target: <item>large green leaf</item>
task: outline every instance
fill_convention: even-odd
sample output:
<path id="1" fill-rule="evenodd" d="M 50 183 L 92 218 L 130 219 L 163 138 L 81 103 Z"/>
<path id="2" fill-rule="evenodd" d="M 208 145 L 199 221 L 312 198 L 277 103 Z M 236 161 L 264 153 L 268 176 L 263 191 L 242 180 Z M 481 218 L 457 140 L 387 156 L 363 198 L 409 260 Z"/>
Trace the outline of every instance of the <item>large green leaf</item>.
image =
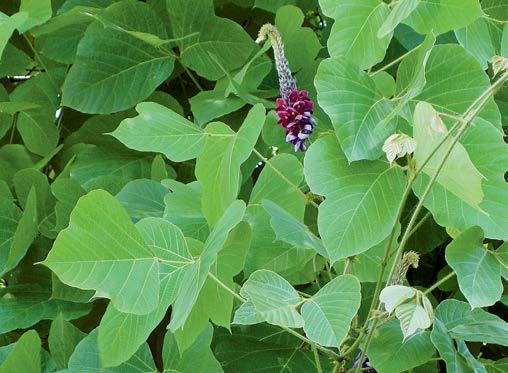
<path id="1" fill-rule="evenodd" d="M 20 9 L 20 13 L 25 13 L 29 16 L 23 24 L 18 27 L 19 33 L 24 33 L 30 29 L 36 26 L 44 23 L 52 17 L 52 11 L 51 0 L 21 0 Z"/>
<path id="2" fill-rule="evenodd" d="M 482 176 L 471 161 L 467 152 L 463 145 L 459 143 L 454 145 L 444 165 L 440 167 L 442 160 L 447 152 L 453 141 L 452 137 L 447 135 L 447 131 L 438 114 L 431 105 L 425 102 L 419 102 L 415 108 L 413 119 L 413 136 L 417 144 L 414 156 L 417 167 L 421 167 L 430 155 L 432 156 L 423 169 L 422 171 L 432 178 L 440 168 L 440 172 L 437 177 L 436 182 L 440 184 L 444 188 L 472 207 L 477 209 L 483 198 L 483 192 L 481 186 L 482 180 Z M 468 188 L 463 187 L 468 184 Z M 439 146 L 438 150 L 435 149 Z"/>
<path id="3" fill-rule="evenodd" d="M 315 80 L 319 103 L 330 118 L 341 147 L 350 162 L 363 159 L 376 159 L 381 156 L 383 143 L 395 130 L 396 122 L 391 114 L 394 104 L 382 96 L 377 89 L 374 81 L 356 66 L 340 57 L 327 59 L 320 63 Z"/>
<path id="4" fill-rule="evenodd" d="M 42 320 L 54 319 L 59 313 L 63 313 L 64 317 L 68 320 L 78 318 L 88 313 L 91 307 L 87 304 L 80 304 L 51 299 L 51 289 L 38 284 L 24 284 L 22 285 L 14 285 L 0 289 L 0 333 L 5 333 L 17 329 L 26 328 L 31 326 Z"/>
<path id="5" fill-rule="evenodd" d="M 121 372 L 135 372 L 144 373 L 157 371 L 156 369 L 151 352 L 147 344 L 143 344 L 128 361 L 114 368 L 107 368 L 101 360 L 99 352 L 98 341 L 98 332 L 95 328 L 89 335 L 80 341 L 69 360 L 67 373 L 96 372 L 106 373 Z"/>
<path id="6" fill-rule="evenodd" d="M 471 23 L 481 15 L 481 8 L 478 0 L 428 0 L 426 1 L 420 1 L 417 7 L 405 21 L 410 26 L 419 33 L 424 34 L 430 33 L 441 34 L 454 29 L 464 27 Z"/>
<path id="7" fill-rule="evenodd" d="M 159 301 L 159 262 L 150 248 L 146 246 L 127 213 L 116 199 L 103 190 L 95 190 L 80 199 L 71 215 L 69 227 L 60 232 L 51 251 L 43 264 L 50 268 L 64 283 L 79 288 L 96 290 L 96 296 L 110 298 L 116 308 L 120 311 L 138 314 L 146 314 L 154 310 Z"/>
<path id="8" fill-rule="evenodd" d="M 387 237 L 396 220 L 396 210 L 405 187 L 405 177 L 402 171 L 397 167 L 391 167 L 388 163 L 381 161 L 368 161 L 356 162 L 350 165 L 345 156 L 340 150 L 336 138 L 332 135 L 327 135 L 313 143 L 307 152 L 304 165 L 306 179 L 313 192 L 328 197 L 319 207 L 318 224 L 320 234 L 324 244 L 330 254 L 332 263 L 339 259 L 362 253 L 380 242 Z"/>
<path id="9" fill-rule="evenodd" d="M 88 113 L 108 113 L 115 112 L 128 108 L 149 96 L 173 71 L 174 58 L 169 54 L 138 38 L 116 28 L 107 27 L 97 19 L 87 29 L 79 44 L 75 61 L 66 79 L 63 89 L 63 103 L 67 106 Z M 127 0 L 113 4 L 101 13 L 101 17 L 127 30 L 154 35 L 164 39 L 167 37 L 164 25 L 156 13 L 146 4 L 135 1 Z"/>
<path id="10" fill-rule="evenodd" d="M 10 353 L 0 366 L 0 372 L 3 373 L 19 372 L 36 373 L 41 372 L 41 341 L 39 336 L 35 330 L 30 330 L 23 334 L 19 340 L 14 345 Z"/>
<path id="11" fill-rule="evenodd" d="M 196 158 L 201 151 L 205 140 L 205 132 L 199 127 L 173 111 L 159 104 L 151 102 L 142 102 L 135 107 L 139 115 L 133 118 L 125 119 L 112 134 L 115 137 L 128 147 L 139 151 L 160 152 L 173 161 L 179 162 L 194 158 Z"/>
<path id="12" fill-rule="evenodd" d="M 231 20 L 215 16 L 213 0 L 196 0 L 192 2 L 184 0 L 166 0 L 167 7 L 173 38 L 179 39 L 178 46 L 182 63 L 194 70 L 200 75 L 210 80 L 215 80 L 225 75 L 218 63 L 228 71 L 241 67 L 255 48 L 254 42 L 241 26 Z"/>
<path id="13" fill-rule="evenodd" d="M 144 218 L 151 217 L 163 217 L 164 207 L 165 209 L 164 200 L 165 195 L 170 191 L 159 182 L 148 179 L 137 179 L 130 182 L 118 193 L 116 197 L 125 208 L 134 222 L 136 222 Z"/>
<path id="14" fill-rule="evenodd" d="M 296 247 L 312 249 L 325 258 L 329 258 L 330 256 L 323 245 L 320 239 L 314 235 L 304 223 L 299 221 L 292 215 L 282 208 L 273 202 L 268 200 L 263 200 L 262 202 L 263 208 L 271 215 L 270 223 L 276 234 L 276 239 L 290 244 Z"/>
<path id="15" fill-rule="evenodd" d="M 82 332 L 72 324 L 64 319 L 63 315 L 59 314 L 53 321 L 49 333 L 48 342 L 52 357 L 58 369 L 63 369 L 67 368 L 68 361 L 76 346 L 86 335 L 86 334 Z"/>
<path id="16" fill-rule="evenodd" d="M 383 37 L 394 31 L 394 30 L 399 23 L 409 16 L 414 9 L 418 6 L 420 0 L 402 0 L 394 5 L 388 16 L 382 25 L 379 29 L 377 35 L 379 37 Z"/>
<path id="17" fill-rule="evenodd" d="M 189 315 L 208 276 L 210 269 L 218 254 L 222 249 L 226 241 L 230 231 L 242 220 L 245 212 L 245 204 L 241 201 L 234 201 L 227 209 L 216 224 L 205 242 L 203 250 L 198 260 L 195 261 L 183 275 L 182 284 L 180 288 L 174 305 L 171 322 L 169 328 L 173 332 L 181 328 L 184 324 Z"/>
<path id="18" fill-rule="evenodd" d="M 301 309 L 301 313 L 305 321 L 304 330 L 308 338 L 319 344 L 324 346 L 339 347 L 348 333 L 351 322 L 359 309 L 361 296 L 360 289 L 360 284 L 354 275 L 342 275 L 335 278 L 328 283 L 309 299 L 307 299 Z"/>
<path id="19" fill-rule="evenodd" d="M 450 335 L 454 338 L 472 342 L 478 342 L 498 344 L 504 346 L 508 346 L 508 323 L 499 317 L 479 308 L 471 310 L 471 306 L 467 303 L 453 299 L 449 299 L 440 303 L 435 310 L 435 318 L 440 320 L 444 324 Z"/>
<path id="20" fill-rule="evenodd" d="M 434 322 L 434 326 L 431 335 L 431 341 L 437 349 L 440 356 L 445 362 L 447 370 L 451 372 L 464 373 L 468 373 L 472 371 L 463 357 L 458 353 L 453 340 L 448 333 L 448 331 L 442 321 L 437 318 Z"/>
<path id="21" fill-rule="evenodd" d="M 0 231 L 0 275 L 4 275 L 8 271 L 14 268 L 23 257 L 34 239 L 38 231 L 36 207 L 36 199 L 35 192 L 32 188 L 25 201 L 25 208 L 23 212 L 11 201 L 0 196 L 0 220 L 2 228 Z"/>
<path id="22" fill-rule="evenodd" d="M 2 57 L 3 53 L 12 34 L 15 30 L 27 20 L 28 14 L 25 12 L 21 13 L 17 13 L 9 17 L 5 13 L 0 12 L 0 57 Z"/>
<path id="23" fill-rule="evenodd" d="M 144 240 L 145 244 L 149 247 L 160 260 L 160 271 L 159 275 L 160 281 L 159 303 L 155 310 L 145 315 L 139 315 L 121 312 L 110 305 L 107 309 L 98 328 L 98 344 L 102 363 L 106 366 L 116 366 L 128 360 L 146 340 L 152 331 L 161 321 L 171 303 L 175 300 L 178 290 L 182 285 L 182 276 L 185 270 L 194 262 L 183 235 L 179 228 L 169 222 L 159 218 L 147 218 L 138 222 L 136 226 Z"/>
<path id="24" fill-rule="evenodd" d="M 392 36 L 391 32 L 379 39 L 377 33 L 379 29 L 383 24 L 390 11 L 386 3 L 375 0 L 358 0 L 354 1 L 344 0 L 320 0 L 320 4 L 324 14 L 329 17 L 335 20 L 327 43 L 329 54 L 334 57 L 343 57 L 362 69 L 366 69 L 371 67 L 383 59 L 387 48 Z"/>
<path id="25" fill-rule="evenodd" d="M 446 261 L 453 269 L 457 274 L 459 286 L 472 308 L 489 306 L 494 304 L 500 299 L 503 292 L 503 285 L 501 279 L 501 265 L 493 254 L 483 247 L 483 233 L 480 227 L 473 227 L 459 234 L 446 249 Z"/>
<path id="26" fill-rule="evenodd" d="M 464 28 L 455 30 L 455 35 L 460 44 L 470 53 L 476 58 L 481 65 L 483 69 L 487 68 L 488 64 L 496 53 L 495 43 L 492 39 L 488 23 L 484 18 L 480 18 Z"/>
<path id="27" fill-rule="evenodd" d="M 240 186 L 240 165 L 248 159 L 258 138 L 265 120 L 265 109 L 261 104 L 257 104 L 250 110 L 237 134 L 227 126 L 221 123 L 212 123 L 206 127 L 207 138 L 203 150 L 197 159 L 195 173 L 197 179 L 203 187 L 202 204 L 204 214 L 211 228 L 223 214 L 227 207 L 236 199 Z"/>
<path id="28" fill-rule="evenodd" d="M 246 298 L 248 302 L 241 306 L 237 312 L 241 313 L 243 308 L 252 306 L 261 319 L 271 324 L 289 327 L 302 327 L 305 321 L 295 308 L 300 301 L 300 297 L 296 291 L 285 279 L 273 272 L 266 270 L 258 270 L 252 274 L 242 287 L 240 294 Z"/>
<path id="29" fill-rule="evenodd" d="M 279 372 L 307 373 L 317 371 L 316 362 L 310 350 L 301 348 L 301 341 L 290 334 L 281 332 L 280 328 L 267 324 L 261 324 L 251 327 L 234 327 L 231 332 L 225 331 L 214 337 L 216 344 L 214 353 L 226 373 L 246 372 L 261 367 L 267 367 L 270 371 Z M 320 363 L 323 372 L 332 372 L 330 361 L 325 356 L 319 355 Z"/>
<path id="30" fill-rule="evenodd" d="M 404 340 L 398 320 L 390 320 L 380 326 L 368 349 L 367 354 L 370 361 L 377 371 L 384 372 L 396 373 L 405 371 L 423 364 L 430 360 L 434 354 L 435 350 L 430 339 L 430 332 L 419 332 Z"/>
<path id="31" fill-rule="evenodd" d="M 210 348 L 210 344 L 213 336 L 213 328 L 211 324 L 208 324 L 205 330 L 199 336 L 196 341 L 189 349 L 182 353 L 179 350 L 175 339 L 171 332 L 167 331 L 164 338 L 163 353 L 163 358 L 164 372 L 170 373 L 175 372 L 180 372 L 191 371 L 197 373 L 218 373 L 223 372 L 221 366 L 213 354 Z"/>

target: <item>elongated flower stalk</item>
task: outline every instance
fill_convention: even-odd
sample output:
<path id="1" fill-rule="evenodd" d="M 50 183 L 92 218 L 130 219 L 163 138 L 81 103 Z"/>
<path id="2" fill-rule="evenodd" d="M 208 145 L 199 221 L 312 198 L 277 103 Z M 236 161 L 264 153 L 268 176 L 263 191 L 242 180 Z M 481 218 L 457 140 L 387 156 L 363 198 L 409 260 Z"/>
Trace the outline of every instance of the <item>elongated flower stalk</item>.
<path id="1" fill-rule="evenodd" d="M 266 24 L 261 27 L 256 43 L 262 43 L 267 37 L 270 39 L 274 52 L 276 68 L 278 73 L 280 93 L 281 97 L 276 100 L 276 112 L 279 118 L 278 123 L 286 130 L 286 142 L 293 144 L 295 151 L 305 151 L 305 142 L 312 132 L 317 123 L 316 119 L 312 116 L 313 110 L 313 102 L 309 99 L 307 91 L 297 89 L 296 82 L 291 73 L 288 62 L 284 53 L 284 45 L 280 34 L 276 27 L 270 24 Z"/>

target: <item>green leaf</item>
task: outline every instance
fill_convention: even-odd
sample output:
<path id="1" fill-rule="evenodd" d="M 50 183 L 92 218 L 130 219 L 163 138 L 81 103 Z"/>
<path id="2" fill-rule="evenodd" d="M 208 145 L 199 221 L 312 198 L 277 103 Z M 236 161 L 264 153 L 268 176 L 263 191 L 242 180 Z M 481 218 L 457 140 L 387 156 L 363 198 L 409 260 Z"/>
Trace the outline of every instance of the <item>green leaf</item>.
<path id="1" fill-rule="evenodd" d="M 147 344 L 143 344 L 132 357 L 126 362 L 112 369 L 107 369 L 102 362 L 100 358 L 98 344 L 98 331 L 95 329 L 77 345 L 69 360 L 67 372 L 71 373 L 88 372 L 136 372 L 143 373 L 156 371 L 156 369 L 151 352 Z"/>
<path id="2" fill-rule="evenodd" d="M 258 270 L 251 275 L 242 287 L 240 294 L 246 298 L 254 307 L 257 313 L 264 320 L 270 324 L 296 328 L 304 326 L 304 320 L 298 312 L 296 308 L 301 299 L 296 291 L 285 279 L 273 272 L 266 270 Z"/>
<path id="3" fill-rule="evenodd" d="M 500 275 L 501 273 L 501 267 L 495 256 L 485 248 L 483 246 L 484 235 L 480 227 L 473 227 L 463 232 L 450 243 L 446 249 L 446 260 L 456 273 L 460 289 L 468 301 L 472 308 L 491 306 L 499 300 L 503 292 L 503 286 Z"/>
<path id="4" fill-rule="evenodd" d="M 40 338 L 35 330 L 31 330 L 24 333 L 16 343 L 7 357 L 0 366 L 0 373 L 22 372 L 33 373 L 41 372 L 41 359 L 40 355 L 41 349 L 41 342 Z"/>
<path id="5" fill-rule="evenodd" d="M 361 297 L 359 281 L 353 275 L 341 275 L 329 282 L 308 300 L 307 299 L 301 309 L 301 313 L 305 321 L 304 330 L 308 338 L 319 344 L 324 346 L 339 347 L 342 343 L 348 332 L 353 318 L 359 309 Z"/>
<path id="6" fill-rule="evenodd" d="M 169 190 L 158 182 L 150 179 L 137 179 L 128 183 L 116 196 L 116 197 L 127 211 L 133 221 L 136 222 L 144 218 L 151 217 L 162 217 L 164 212 L 164 196 L 169 193 Z"/>
<path id="7" fill-rule="evenodd" d="M 221 123 L 212 123 L 206 127 L 207 138 L 203 150 L 197 159 L 195 172 L 196 178 L 203 187 L 202 202 L 203 212 L 211 228 L 223 214 L 227 207 L 236 199 L 240 186 L 240 165 L 248 159 L 260 134 L 265 118 L 265 108 L 260 104 L 256 104 L 249 112 L 237 133 L 233 132 L 229 127 Z"/>
<path id="8" fill-rule="evenodd" d="M 382 154 L 382 146 L 387 137 L 395 131 L 396 122 L 391 114 L 394 108 L 394 104 L 379 93 L 373 80 L 356 66 L 340 57 L 326 59 L 320 63 L 315 80 L 319 103 L 330 118 L 342 148 L 350 162 L 363 159 L 378 159 Z"/>
<path id="9" fill-rule="evenodd" d="M 302 27 L 305 16 L 301 9 L 295 6 L 289 5 L 278 8 L 275 18 L 275 25 L 279 31 L 284 42 L 285 54 L 288 60 L 291 71 L 296 72 L 312 64 L 322 47 L 316 34 L 311 28 L 306 27 Z"/>
<path id="10" fill-rule="evenodd" d="M 371 363 L 378 371 L 396 373 L 409 370 L 425 363 L 431 359 L 435 351 L 430 339 L 430 332 L 418 332 L 404 340 L 401 329 L 397 320 L 390 320 L 380 326 L 368 349 L 367 354 Z"/>
<path id="11" fill-rule="evenodd" d="M 24 23 L 25 23 L 29 15 L 25 12 L 21 13 L 16 13 L 9 17 L 5 13 L 0 12 L 0 57 L 2 57 L 3 53 L 12 34 L 12 33 Z"/>
<path id="12" fill-rule="evenodd" d="M 0 333 L 5 333 L 16 329 L 27 328 L 42 320 L 55 319 L 59 312 L 64 314 L 65 319 L 75 319 L 87 314 L 90 309 L 90 305 L 84 304 L 79 304 L 52 299 L 50 289 L 40 284 L 24 284 L 22 285 L 13 285 L 0 289 Z"/>
<path id="13" fill-rule="evenodd" d="M 339 259 L 362 253 L 380 242 L 387 237 L 396 220 L 396 211 L 405 186 L 405 177 L 398 167 L 390 167 L 388 163 L 381 161 L 368 161 L 356 162 L 350 166 L 345 156 L 340 150 L 337 141 L 334 136 L 327 135 L 321 138 L 312 144 L 306 154 L 304 165 L 306 179 L 313 193 L 324 195 L 326 199 L 319 207 L 318 224 L 321 237 L 325 246 L 330 253 L 332 264 Z"/>
<path id="14" fill-rule="evenodd" d="M 368 69 L 377 63 L 382 61 L 392 36 L 391 32 L 382 38 L 378 38 L 377 32 L 384 22 L 389 13 L 389 7 L 384 2 L 380 2 L 376 0 L 359 0 L 352 2 L 345 0 L 321 0 L 320 4 L 324 14 L 329 17 L 335 20 L 327 43 L 330 56 L 335 57 L 342 57 L 350 61 L 355 65 L 362 69 Z"/>
<path id="15" fill-rule="evenodd" d="M 170 331 L 167 331 L 164 338 L 163 353 L 163 360 L 164 372 L 184 372 L 191 368 L 194 373 L 208 373 L 223 372 L 220 364 L 216 359 L 210 348 L 210 344 L 213 336 L 213 329 L 212 325 L 208 323 L 207 327 L 199 336 L 193 345 L 182 354 L 179 350 L 175 339 Z"/>
<path id="16" fill-rule="evenodd" d="M 203 148 L 205 136 L 204 131 L 199 127 L 173 111 L 159 104 L 151 102 L 142 102 L 135 107 L 139 115 L 133 118 L 125 119 L 112 134 L 116 138 L 129 148 L 140 151 L 159 152 L 175 162 L 179 162 L 191 159 L 196 158 Z"/>
<path id="17" fill-rule="evenodd" d="M 439 352 L 440 357 L 444 360 L 448 371 L 462 373 L 470 372 L 471 370 L 464 358 L 458 354 L 452 339 L 449 335 L 448 331 L 442 321 L 437 318 L 434 322 L 434 326 L 431 335 L 432 342 Z"/>
<path id="18" fill-rule="evenodd" d="M 426 160 L 432 153 L 432 156 L 423 169 L 428 176 L 433 177 L 437 171 L 442 160 L 453 142 L 453 136 L 447 136 L 448 131 L 439 116 L 436 110 L 429 104 L 425 102 L 419 102 L 415 107 L 413 123 L 413 136 L 417 143 L 416 149 L 414 152 L 414 157 L 417 167 L 421 167 Z M 478 208 L 483 198 L 482 184 L 482 176 L 471 161 L 465 148 L 460 143 L 456 143 L 450 153 L 447 160 L 440 170 L 436 182 L 440 184 L 447 190 L 474 208 Z M 468 184 L 468 188 L 463 187 Z M 434 150 L 439 146 L 438 150 Z"/>
<path id="19" fill-rule="evenodd" d="M 26 253 L 29 247 L 35 238 L 38 231 L 36 208 L 36 200 L 35 191 L 32 189 L 27 197 L 23 214 L 19 209 L 12 201 L 0 197 L 0 220 L 2 228 L 0 231 L 0 276 L 14 268 Z"/>
<path id="20" fill-rule="evenodd" d="M 100 21 L 94 21 L 87 29 L 79 44 L 75 61 L 66 79 L 63 89 L 63 104 L 77 110 L 87 113 L 111 113 L 126 109 L 148 97 L 173 71 L 174 59 L 170 54 L 152 46 L 142 40 L 127 33 L 111 28 L 105 28 Z M 146 4 L 135 1 L 126 0 L 118 3 L 114 3 L 100 14 L 104 19 L 112 21 L 128 30 L 152 34 L 164 39 L 167 35 L 163 24 L 156 13 Z"/>
<path id="21" fill-rule="evenodd" d="M 95 189 L 104 189 L 113 194 L 117 193 L 130 181 L 134 179 L 149 178 L 151 173 L 151 167 L 152 155 L 144 155 L 125 149 L 120 149 L 116 147 L 98 146 L 80 152 L 71 166 L 70 171 L 70 178 L 78 182 L 82 188 L 88 191 Z"/>
<path id="22" fill-rule="evenodd" d="M 508 323 L 497 316 L 489 313 L 481 309 L 472 309 L 468 303 L 459 301 L 454 299 L 449 299 L 440 303 L 435 310 L 435 319 L 439 319 L 444 325 L 452 337 L 472 342 L 478 342 L 498 344 L 504 346 L 508 346 Z"/>
<path id="23" fill-rule="evenodd" d="M 239 68 L 245 63 L 255 47 L 254 41 L 240 25 L 231 20 L 215 16 L 213 0 L 196 0 L 191 3 L 185 0 L 166 0 L 167 7 L 173 38 L 180 39 L 177 43 L 182 63 L 208 80 L 216 80 L 224 75 L 224 72 L 211 55 L 215 55 L 219 63 L 228 71 Z"/>
<path id="24" fill-rule="evenodd" d="M 173 332 L 182 327 L 190 313 L 204 284 L 210 269 L 218 254 L 222 249 L 226 241 L 230 231 L 242 220 L 245 212 L 245 204 L 241 201 L 234 201 L 227 209 L 216 224 L 205 242 L 203 251 L 198 260 L 193 264 L 189 268 L 185 273 L 182 280 L 182 284 L 175 302 L 169 329 Z"/>
<path id="25" fill-rule="evenodd" d="M 68 225 L 70 215 L 79 198 L 86 193 L 76 181 L 66 178 L 58 177 L 51 185 L 51 192 L 57 200 L 54 208 L 56 217 L 55 230 L 59 231 Z"/>
<path id="26" fill-rule="evenodd" d="M 421 1 L 416 8 L 404 22 L 410 26 L 416 31 L 421 34 L 429 34 L 427 33 L 441 34 L 451 30 L 467 26 L 481 16 L 481 8 L 478 0 L 431 0 L 429 1 Z"/>
<path id="27" fill-rule="evenodd" d="M 409 16 L 413 10 L 417 7 L 421 0 L 402 0 L 394 5 L 388 16 L 382 25 L 377 32 L 377 36 L 380 38 L 384 37 L 394 31 L 394 30 L 398 24 Z"/>
<path id="28" fill-rule="evenodd" d="M 482 18 L 480 18 L 464 28 L 455 30 L 454 32 L 457 39 L 462 46 L 477 59 L 483 69 L 487 68 L 488 64 L 496 53 L 496 49 L 490 33 L 489 26 L 486 20 Z"/>
<path id="29" fill-rule="evenodd" d="M 164 180 L 163 185 L 170 189 L 171 193 L 167 194 L 164 199 L 165 205 L 164 218 L 176 225 L 181 229 L 186 237 L 191 237 L 203 241 L 208 237 L 209 231 L 208 225 L 201 208 L 201 202 L 202 190 L 199 183 L 195 182 L 188 184 L 183 184 L 174 180 Z"/>
<path id="30" fill-rule="evenodd" d="M 58 370 L 67 368 L 68 361 L 76 346 L 86 335 L 86 334 L 82 332 L 71 323 L 65 320 L 62 314 L 60 314 L 52 321 L 49 333 L 48 342 L 52 357 Z"/>
<path id="31" fill-rule="evenodd" d="M 329 254 L 319 238 L 314 235 L 305 224 L 297 220 L 295 217 L 279 206 L 271 201 L 267 200 L 262 200 L 262 206 L 271 215 L 270 223 L 276 234 L 276 239 L 290 244 L 296 247 L 302 248 L 313 249 L 319 254 L 326 258 L 330 258 Z"/>
<path id="32" fill-rule="evenodd" d="M 18 171 L 25 168 L 32 167 L 38 158 L 28 152 L 24 146 L 19 144 L 8 144 L 0 147 L 0 180 L 6 181 L 8 185 L 12 185 L 12 176 Z"/>
<path id="33" fill-rule="evenodd" d="M 131 222 L 127 213 L 116 199 L 103 190 L 96 190 L 89 193 L 78 201 L 71 215 L 69 227 L 60 232 L 49 255 L 43 263 L 59 276 L 61 281 L 69 285 L 83 289 L 96 289 L 96 296 L 109 298 L 119 311 L 145 315 L 155 309 L 159 301 L 159 263 L 152 250 L 144 244 L 142 237 Z"/>
<path id="34" fill-rule="evenodd" d="M 51 0 L 21 0 L 20 10 L 21 14 L 26 13 L 29 17 L 18 27 L 19 33 L 24 33 L 29 30 L 35 26 L 39 25 L 44 23 L 51 18 L 52 14 Z"/>
<path id="35" fill-rule="evenodd" d="M 427 312 L 423 306 L 417 303 L 411 302 L 399 305 L 395 310 L 396 317 L 400 320 L 400 324 L 403 335 L 405 340 L 409 337 L 413 335 L 419 329 L 424 330 L 430 327 L 432 324 L 431 316 Z"/>
<path id="36" fill-rule="evenodd" d="M 311 350 L 301 348 L 301 341 L 290 334 L 281 332 L 280 328 L 267 324 L 263 324 L 247 328 L 245 326 L 233 328 L 231 333 L 226 331 L 214 337 L 215 348 L 214 353 L 226 373 L 247 372 L 255 367 L 266 367 L 275 372 L 291 372 L 296 373 L 317 372 L 316 363 Z M 333 368 L 325 356 L 319 355 L 322 372 L 331 372 Z"/>
<path id="37" fill-rule="evenodd" d="M 98 328 L 98 342 L 101 359 L 104 366 L 116 366 L 128 360 L 147 339 L 152 331 L 161 321 L 166 313 L 168 308 L 174 301 L 181 286 L 184 273 L 193 262 L 192 258 L 183 235 L 179 228 L 169 222 L 159 218 L 147 218 L 139 221 L 136 226 L 147 246 L 151 248 L 160 261 L 160 271 L 159 276 L 160 282 L 159 303 L 153 311 L 144 315 L 120 312 L 110 304 L 105 313 Z"/>

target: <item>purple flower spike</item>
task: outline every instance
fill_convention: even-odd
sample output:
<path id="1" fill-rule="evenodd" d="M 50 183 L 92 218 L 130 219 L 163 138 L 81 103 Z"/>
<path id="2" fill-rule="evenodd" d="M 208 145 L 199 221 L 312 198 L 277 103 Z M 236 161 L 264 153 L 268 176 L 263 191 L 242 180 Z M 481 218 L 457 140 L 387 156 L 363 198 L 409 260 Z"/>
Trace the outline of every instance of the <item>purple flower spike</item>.
<path id="1" fill-rule="evenodd" d="M 306 150 L 305 142 L 312 132 L 317 123 L 316 119 L 312 116 L 313 110 L 313 102 L 309 99 L 307 90 L 297 90 L 296 82 L 292 76 L 289 65 L 284 53 L 284 47 L 281 36 L 276 27 L 270 24 L 265 24 L 260 30 L 258 39 L 255 42 L 262 42 L 267 36 L 270 38 L 274 51 L 275 61 L 279 79 L 279 85 L 281 97 L 276 100 L 276 111 L 279 118 L 279 124 L 286 130 L 286 142 L 293 144 L 295 152 Z"/>
<path id="2" fill-rule="evenodd" d="M 298 151 L 303 151 L 306 149 L 305 140 L 309 137 L 317 123 L 312 115 L 313 109 L 313 102 L 309 99 L 307 91 L 294 89 L 290 92 L 287 99 L 282 98 L 278 98 L 276 102 L 277 105 L 276 112 L 279 118 L 279 124 L 286 130 L 286 142 L 293 144 L 295 152 Z"/>

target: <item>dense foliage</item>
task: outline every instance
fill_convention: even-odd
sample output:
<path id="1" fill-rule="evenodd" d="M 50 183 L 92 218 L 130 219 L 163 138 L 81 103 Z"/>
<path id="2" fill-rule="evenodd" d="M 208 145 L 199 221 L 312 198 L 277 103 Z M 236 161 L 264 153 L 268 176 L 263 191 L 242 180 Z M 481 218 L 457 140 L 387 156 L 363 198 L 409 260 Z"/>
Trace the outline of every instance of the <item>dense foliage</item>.
<path id="1" fill-rule="evenodd" d="M 3 0 L 0 9 L 0 372 L 253 372 L 507 372 L 508 325 L 502 318 L 506 316 L 508 267 L 508 196 L 508 146 L 504 140 L 508 119 L 508 25 L 507 0 L 195 0 Z"/>

